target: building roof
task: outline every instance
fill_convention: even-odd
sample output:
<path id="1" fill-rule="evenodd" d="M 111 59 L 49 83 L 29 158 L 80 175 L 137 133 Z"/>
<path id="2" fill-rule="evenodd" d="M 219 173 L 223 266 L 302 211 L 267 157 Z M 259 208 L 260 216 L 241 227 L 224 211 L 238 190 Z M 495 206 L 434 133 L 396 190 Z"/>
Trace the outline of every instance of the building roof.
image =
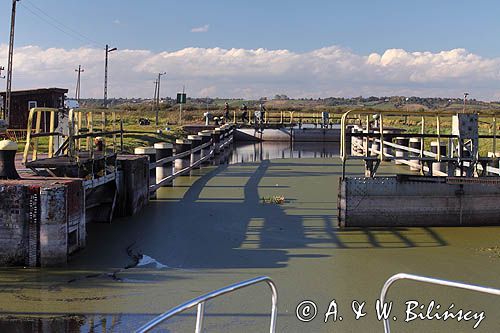
<path id="1" fill-rule="evenodd" d="M 68 93 L 68 89 L 58 88 L 37 88 L 39 89 L 18 90 L 12 91 L 10 96 L 35 95 L 39 94 L 56 93 L 63 94 Z M 6 92 L 4 92 L 6 91 L 0 92 L 0 95 L 5 96 Z"/>

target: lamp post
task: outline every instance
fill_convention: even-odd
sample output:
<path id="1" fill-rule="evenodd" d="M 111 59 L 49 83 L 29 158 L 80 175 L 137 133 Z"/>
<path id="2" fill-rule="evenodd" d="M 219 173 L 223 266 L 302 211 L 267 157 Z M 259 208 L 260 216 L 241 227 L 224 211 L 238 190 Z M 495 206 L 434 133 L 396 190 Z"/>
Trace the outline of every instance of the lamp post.
<path id="1" fill-rule="evenodd" d="M 160 125 L 159 124 L 159 117 L 160 99 L 160 93 L 161 77 L 162 75 L 166 75 L 166 72 L 162 72 L 164 73 L 158 73 L 157 85 L 157 94 L 156 99 L 157 97 L 156 105 L 157 103 L 156 112 L 156 126 Z"/>
<path id="2" fill-rule="evenodd" d="M 103 103 L 105 108 L 107 108 L 107 89 L 108 71 L 108 57 L 109 53 L 110 53 L 117 50 L 117 48 L 110 48 L 108 44 L 106 44 L 105 57 L 105 69 L 104 88 L 104 101 Z"/>

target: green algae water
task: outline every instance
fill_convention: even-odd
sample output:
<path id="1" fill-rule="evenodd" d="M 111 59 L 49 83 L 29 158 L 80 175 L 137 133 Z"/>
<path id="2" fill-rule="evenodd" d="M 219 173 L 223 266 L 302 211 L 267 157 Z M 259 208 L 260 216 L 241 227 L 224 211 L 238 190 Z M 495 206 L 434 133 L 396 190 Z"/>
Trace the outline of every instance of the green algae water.
<path id="1" fill-rule="evenodd" d="M 89 224 L 87 247 L 72 257 L 67 267 L 55 269 L 6 268 L 0 270 L 0 332 L 131 332 L 158 314 L 194 297 L 232 283 L 262 275 L 270 276 L 278 286 L 279 298 L 277 332 L 362 332 L 383 331 L 383 324 L 377 318 L 375 304 L 384 281 L 393 274 L 404 272 L 500 288 L 500 227 L 452 228 L 400 228 L 338 229 L 337 224 L 337 196 L 341 165 L 335 144 L 300 145 L 292 147 L 288 144 L 252 144 L 237 147 L 220 158 L 221 164 L 205 167 L 175 181 L 175 187 L 160 188 L 154 201 L 137 216 L 115 220 L 112 224 Z M 404 281 L 396 283 L 389 293 L 389 300 L 393 301 L 391 326 L 394 332 L 499 332 L 500 298 L 471 292 Z M 255 286 L 209 302 L 206 306 L 206 332 L 268 332 L 271 301 L 268 286 Z M 476 320 L 413 320 L 405 323 L 406 301 L 416 300 L 424 313 L 432 300 L 446 309 L 484 311 L 484 320 L 473 330 Z M 197 314 L 191 310 L 160 326 L 159 330 L 165 332 L 193 332 Z M 297 318 L 298 305 L 305 301 L 313 302 L 318 310 L 316 316 L 308 322 Z M 379 174 L 409 173 L 406 168 L 383 164 Z M 284 196 L 284 204 L 265 204 L 262 197 Z M 352 163 L 346 171 L 351 175 L 362 175 L 362 165 Z M 356 320 L 352 305 L 363 304 L 366 315 Z M 337 306 L 337 317 L 324 318 L 333 300 Z"/>

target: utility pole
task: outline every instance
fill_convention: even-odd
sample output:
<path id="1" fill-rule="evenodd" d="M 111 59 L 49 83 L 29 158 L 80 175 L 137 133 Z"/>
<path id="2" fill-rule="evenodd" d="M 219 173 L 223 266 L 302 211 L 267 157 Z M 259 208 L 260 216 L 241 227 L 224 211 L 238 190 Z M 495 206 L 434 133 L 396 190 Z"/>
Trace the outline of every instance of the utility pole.
<path id="1" fill-rule="evenodd" d="M 110 53 L 117 50 L 117 48 L 110 48 L 108 44 L 106 44 L 105 55 L 105 69 L 104 88 L 104 100 L 103 104 L 106 109 L 107 107 L 107 89 L 108 71 L 108 57 L 109 53 Z"/>
<path id="2" fill-rule="evenodd" d="M 162 75 L 166 75 L 166 72 L 162 72 L 164 73 L 158 73 L 157 85 L 157 89 L 156 102 L 156 126 L 160 125 L 159 124 L 159 117 L 160 99 L 160 93 L 161 77 Z"/>
<path id="3" fill-rule="evenodd" d="M 11 104 L 12 77 L 13 52 L 14 42 L 15 21 L 16 13 L 16 8 L 18 0 L 13 0 L 12 3 L 11 26 L 10 33 L 9 45 L 7 77 L 6 96 L 6 108 L 4 112 L 4 118 L 8 126 L 9 125 Z"/>
<path id="4" fill-rule="evenodd" d="M 81 68 L 81 65 L 79 65 L 78 69 L 75 69 L 75 72 L 78 72 L 77 77 L 77 82 L 75 92 L 75 99 L 76 99 L 78 103 L 80 103 L 80 99 L 81 77 L 81 73 L 84 72 L 84 69 Z"/>

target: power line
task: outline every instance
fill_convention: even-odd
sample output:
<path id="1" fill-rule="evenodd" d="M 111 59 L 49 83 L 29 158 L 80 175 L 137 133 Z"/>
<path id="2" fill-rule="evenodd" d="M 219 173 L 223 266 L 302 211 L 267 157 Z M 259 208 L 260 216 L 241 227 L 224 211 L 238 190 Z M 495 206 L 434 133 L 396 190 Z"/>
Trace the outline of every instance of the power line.
<path id="1" fill-rule="evenodd" d="M 95 40 L 67 25 L 61 22 L 60 21 L 59 19 L 55 18 L 39 7 L 29 0 L 23 0 L 28 3 L 53 21 L 60 25 L 60 26 L 64 27 L 69 30 L 85 39 L 98 45 L 104 44 L 100 42 Z"/>
<path id="2" fill-rule="evenodd" d="M 101 43 L 92 39 L 72 28 L 62 23 L 58 20 L 51 16 L 28 0 L 24 3 L 21 3 L 24 9 L 25 9 L 30 13 L 47 24 L 70 37 L 75 38 L 87 43 L 89 42 L 95 46 L 103 45 Z"/>

